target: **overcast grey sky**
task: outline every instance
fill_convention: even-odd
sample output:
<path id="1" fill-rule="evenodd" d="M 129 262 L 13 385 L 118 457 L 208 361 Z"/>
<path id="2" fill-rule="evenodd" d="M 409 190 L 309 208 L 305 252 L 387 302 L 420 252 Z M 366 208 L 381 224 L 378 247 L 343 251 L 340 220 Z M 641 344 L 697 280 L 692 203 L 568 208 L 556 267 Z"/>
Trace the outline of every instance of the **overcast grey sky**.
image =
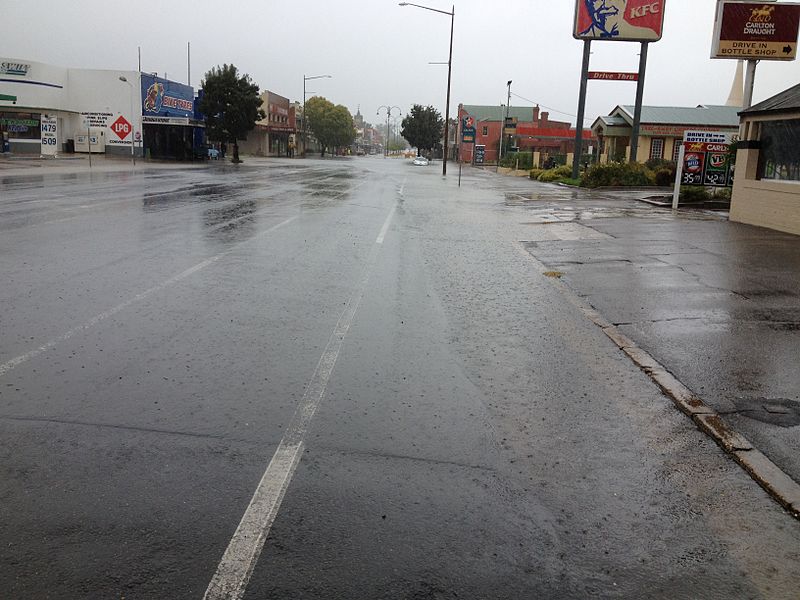
<path id="1" fill-rule="evenodd" d="M 187 77 L 187 41 L 192 43 L 192 83 L 196 88 L 202 75 L 212 66 L 230 62 L 251 76 L 260 87 L 302 101 L 303 75 L 332 74 L 332 79 L 307 83 L 310 89 L 355 112 L 357 107 L 373 123 L 379 105 L 398 105 L 405 113 L 413 103 L 432 104 L 444 113 L 447 67 L 427 64 L 431 61 L 447 61 L 450 17 L 412 7 L 399 7 L 397 0 L 177 0 L 149 3 L 127 0 L 1 0 L 2 28 L 0 35 L 0 55 L 72 67 L 111 69 L 137 69 L 137 46 L 142 49 L 142 69 L 185 82 Z M 582 43 L 571 38 L 574 0 L 456 0 L 451 115 L 459 104 L 504 104 L 507 80 L 514 80 L 512 92 L 551 108 L 551 118 L 574 121 L 577 105 Z M 664 39 L 650 46 L 645 104 L 687 106 L 724 103 L 728 97 L 736 61 L 709 59 L 715 0 L 667 0 Z M 621 104 L 634 104 L 634 83 L 589 82 L 587 122 Z M 761 62 L 759 66 L 754 99 L 760 101 L 800 81 L 800 63 Z M 592 70 L 637 71 L 639 45 L 634 43 L 593 43 Z M 416 3 L 449 10 L 453 2 L 420 0 Z M 531 104 L 512 97 L 513 106 Z"/>

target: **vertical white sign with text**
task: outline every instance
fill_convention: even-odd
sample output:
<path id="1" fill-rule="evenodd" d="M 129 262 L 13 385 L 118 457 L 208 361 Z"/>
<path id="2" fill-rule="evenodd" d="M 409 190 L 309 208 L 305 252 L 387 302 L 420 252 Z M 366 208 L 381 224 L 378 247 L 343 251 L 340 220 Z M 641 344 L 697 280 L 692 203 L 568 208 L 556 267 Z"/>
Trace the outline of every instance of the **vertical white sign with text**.
<path id="1" fill-rule="evenodd" d="M 43 114 L 41 117 L 41 155 L 46 155 L 53 156 L 57 154 L 58 150 L 58 133 L 57 118 L 48 116 Z"/>

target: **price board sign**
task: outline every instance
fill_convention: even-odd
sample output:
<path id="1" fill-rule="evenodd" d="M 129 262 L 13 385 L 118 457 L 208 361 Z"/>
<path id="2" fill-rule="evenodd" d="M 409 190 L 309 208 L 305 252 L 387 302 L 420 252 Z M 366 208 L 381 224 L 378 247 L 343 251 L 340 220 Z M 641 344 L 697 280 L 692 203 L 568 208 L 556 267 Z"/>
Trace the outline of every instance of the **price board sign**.
<path id="1" fill-rule="evenodd" d="M 732 164 L 735 135 L 721 132 L 687 131 L 684 136 L 684 155 L 682 167 L 681 184 L 686 185 L 692 185 L 722 187 L 733 185 L 733 173 Z"/>
<path id="2" fill-rule="evenodd" d="M 58 150 L 58 135 L 57 118 L 42 114 L 41 119 L 41 154 L 53 156 L 57 154 Z"/>
<path id="3" fill-rule="evenodd" d="M 485 145 L 476 145 L 474 148 L 474 163 L 480 165 L 484 164 L 485 158 Z"/>

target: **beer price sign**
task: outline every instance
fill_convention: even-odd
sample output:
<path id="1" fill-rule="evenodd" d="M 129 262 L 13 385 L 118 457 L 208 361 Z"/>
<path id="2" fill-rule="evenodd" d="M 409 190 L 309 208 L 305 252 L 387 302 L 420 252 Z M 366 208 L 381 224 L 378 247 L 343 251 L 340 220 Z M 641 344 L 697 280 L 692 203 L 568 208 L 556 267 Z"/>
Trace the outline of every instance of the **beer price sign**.
<path id="1" fill-rule="evenodd" d="M 684 155 L 681 180 L 681 185 L 715 186 L 722 187 L 731 186 L 733 182 L 732 154 L 735 135 L 716 132 L 687 131 L 684 136 Z"/>

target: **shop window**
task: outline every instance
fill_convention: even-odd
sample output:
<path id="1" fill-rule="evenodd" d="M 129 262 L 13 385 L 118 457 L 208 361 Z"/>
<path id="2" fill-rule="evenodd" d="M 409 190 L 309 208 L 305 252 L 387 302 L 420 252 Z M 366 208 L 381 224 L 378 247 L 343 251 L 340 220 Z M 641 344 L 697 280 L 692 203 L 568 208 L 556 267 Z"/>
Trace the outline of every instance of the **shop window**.
<path id="1" fill-rule="evenodd" d="M 482 131 L 482 135 L 484 136 L 488 136 L 488 126 L 484 126 Z"/>
<path id="2" fill-rule="evenodd" d="M 673 142 L 674 145 L 673 150 L 673 156 L 672 160 L 677 163 L 679 159 L 680 147 L 681 149 L 682 144 L 682 140 L 680 139 L 674 139 Z"/>
<path id="3" fill-rule="evenodd" d="M 664 153 L 664 139 L 658 138 L 651 139 L 650 158 L 652 160 L 658 160 L 663 159 Z"/>
<path id="4" fill-rule="evenodd" d="M 0 113 L 0 132 L 8 133 L 9 139 L 23 139 L 37 140 L 41 138 L 40 113 Z"/>
<path id="5" fill-rule="evenodd" d="M 793 181 L 800 181 L 800 119 L 780 121 L 770 121 L 761 123 L 761 133 L 760 137 L 761 145 L 758 174 L 758 179 Z"/>

